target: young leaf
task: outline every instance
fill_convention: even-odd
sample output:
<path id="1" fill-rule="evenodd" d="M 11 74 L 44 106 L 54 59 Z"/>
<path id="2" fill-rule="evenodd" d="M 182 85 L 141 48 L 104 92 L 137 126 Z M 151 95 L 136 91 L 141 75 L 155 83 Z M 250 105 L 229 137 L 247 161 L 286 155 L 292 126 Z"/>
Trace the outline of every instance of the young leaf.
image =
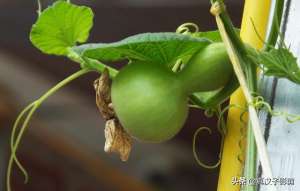
<path id="1" fill-rule="evenodd" d="M 86 41 L 89 35 L 89 32 L 93 24 L 93 13 L 91 9 L 87 7 L 74 5 L 63 1 L 58 1 L 43 11 L 36 22 L 32 27 L 30 34 L 30 39 L 34 46 L 41 50 L 43 52 L 48 54 L 61 55 L 67 55 L 69 48 L 74 46 L 77 42 L 82 43 Z"/>
<path id="2" fill-rule="evenodd" d="M 264 73 L 266 75 L 271 76 L 275 76 L 281 78 L 286 78 L 298 84 L 300 84 L 300 70 L 297 64 L 297 59 L 289 50 L 285 48 L 282 48 L 274 49 L 274 47 L 271 51 L 267 52 L 256 52 L 254 56 L 252 51 L 251 56 L 251 57 L 257 60 L 257 62 Z"/>
<path id="3" fill-rule="evenodd" d="M 102 61 L 103 62 L 113 62 L 127 59 L 132 60 L 142 60 L 172 65 L 177 59 L 185 57 L 192 54 L 201 48 L 206 46 L 212 42 L 207 39 L 192 37 L 188 35 L 187 35 L 168 32 L 164 33 L 147 33 L 139 34 L 129 37 L 117 42 L 111 43 L 105 43 L 89 44 L 78 46 L 73 48 L 73 50 L 82 56 Z"/>

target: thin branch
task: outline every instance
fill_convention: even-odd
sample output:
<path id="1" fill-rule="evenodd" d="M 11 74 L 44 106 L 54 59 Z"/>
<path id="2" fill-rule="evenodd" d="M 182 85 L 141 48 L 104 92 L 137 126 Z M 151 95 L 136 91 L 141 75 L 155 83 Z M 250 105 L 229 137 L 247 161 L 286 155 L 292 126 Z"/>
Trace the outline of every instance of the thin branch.
<path id="1" fill-rule="evenodd" d="M 38 7 L 37 12 L 39 17 L 40 16 L 42 11 L 42 7 L 41 0 L 37 0 Z"/>

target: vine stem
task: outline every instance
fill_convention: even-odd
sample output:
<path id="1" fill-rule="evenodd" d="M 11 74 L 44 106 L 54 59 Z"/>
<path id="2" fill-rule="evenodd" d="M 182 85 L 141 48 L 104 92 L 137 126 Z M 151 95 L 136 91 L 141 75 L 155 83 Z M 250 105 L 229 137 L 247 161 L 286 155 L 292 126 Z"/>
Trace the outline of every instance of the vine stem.
<path id="1" fill-rule="evenodd" d="M 13 162 L 17 162 L 16 163 L 23 173 L 25 177 L 25 183 L 27 180 L 27 173 L 25 169 L 24 169 L 19 161 L 16 156 L 16 153 L 24 133 L 27 128 L 28 125 L 31 118 L 34 113 L 45 100 L 56 92 L 63 87 L 69 83 L 92 70 L 84 68 L 71 75 L 57 84 L 38 99 L 25 108 L 20 114 L 17 118 L 12 131 L 11 140 L 11 153 L 10 158 L 8 163 L 8 167 L 6 176 L 6 180 L 7 190 L 11 191 L 11 175 L 13 164 Z M 16 131 L 18 127 L 18 124 L 23 116 L 25 115 L 27 111 L 29 111 L 28 115 L 27 115 L 15 141 L 14 140 Z"/>
<path id="2" fill-rule="evenodd" d="M 84 57 L 80 55 L 71 49 L 70 48 L 67 57 L 71 60 L 80 64 L 82 68 L 88 68 L 90 69 L 98 72 L 101 73 L 106 69 L 110 72 L 109 73 L 110 78 L 114 78 L 117 74 L 118 72 L 119 71 L 97 60 Z"/>
<path id="3" fill-rule="evenodd" d="M 275 1 L 275 5 L 274 12 L 272 17 L 272 21 L 269 34 L 265 44 L 264 49 L 266 51 L 270 50 L 270 47 L 275 46 L 277 42 L 278 36 L 280 36 L 280 25 L 282 17 L 283 12 L 284 0 L 277 0 Z M 280 43 L 282 43 L 282 39 L 280 39 Z"/>
<path id="4" fill-rule="evenodd" d="M 273 178 L 272 170 L 269 158 L 265 141 L 261 130 L 257 113 L 255 108 L 252 103 L 253 103 L 253 98 L 251 94 L 247 85 L 247 81 L 240 62 L 240 58 L 238 58 L 237 54 L 233 45 L 226 31 L 224 24 L 220 18 L 220 14 L 223 10 L 222 9 L 222 5 L 217 0 L 212 6 L 211 13 L 215 16 L 217 25 L 219 29 L 221 36 L 227 50 L 228 54 L 233 66 L 235 72 L 246 100 L 248 104 L 248 109 L 253 132 L 258 150 L 259 157 L 262 167 L 264 174 L 269 178 Z M 274 185 L 270 185 L 271 190 L 276 191 L 276 187 Z"/>
<path id="5" fill-rule="evenodd" d="M 37 12 L 38 16 L 40 16 L 42 11 L 42 7 L 41 0 L 37 0 L 37 3 L 38 7 Z"/>

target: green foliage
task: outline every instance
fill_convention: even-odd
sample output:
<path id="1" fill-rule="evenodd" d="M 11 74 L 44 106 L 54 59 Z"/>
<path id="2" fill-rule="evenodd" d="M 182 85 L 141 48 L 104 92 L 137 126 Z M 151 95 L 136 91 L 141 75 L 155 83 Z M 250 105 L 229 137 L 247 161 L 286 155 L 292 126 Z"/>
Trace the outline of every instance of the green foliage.
<path id="1" fill-rule="evenodd" d="M 73 50 L 83 57 L 87 57 L 89 58 L 98 60 L 102 62 L 113 62 L 127 59 L 132 60 L 138 60 L 157 63 L 167 64 L 172 67 L 176 60 L 193 54 L 200 49 L 206 46 L 211 43 L 208 39 L 192 37 L 188 35 L 179 34 L 168 32 L 163 33 L 145 33 L 136 35 L 129 37 L 117 42 L 111 43 L 107 43 L 87 44 L 79 46 L 73 48 Z"/>
<path id="2" fill-rule="evenodd" d="M 76 44 L 76 42 L 82 43 L 86 41 L 89 35 L 89 32 L 93 24 L 93 13 L 91 9 L 85 6 L 79 6 L 62 1 L 58 1 L 43 11 L 36 22 L 32 27 L 30 34 L 30 39 L 33 44 L 44 53 L 48 54 L 61 55 L 68 55 L 68 49 Z"/>
<path id="3" fill-rule="evenodd" d="M 218 30 L 213 31 L 199 32 L 197 32 L 192 34 L 192 36 L 200 38 L 206 38 L 212 41 L 213 42 L 222 42 L 222 40 L 220 34 Z"/>
<path id="4" fill-rule="evenodd" d="M 89 7 L 79 6 L 60 0 L 40 13 L 40 7 L 38 11 L 39 16 L 30 33 L 30 39 L 34 46 L 46 54 L 63 55 L 81 64 L 82 70 L 70 76 L 51 89 L 23 110 L 17 119 L 12 131 L 11 148 L 12 152 L 9 162 L 7 174 L 7 187 L 10 191 L 10 176 L 14 162 L 19 167 L 27 178 L 27 173 L 16 156 L 17 148 L 33 114 L 47 98 L 73 80 L 93 70 L 101 73 L 107 67 L 113 80 L 112 85 L 112 104 L 118 118 L 124 127 L 131 135 L 144 141 L 159 142 L 170 139 L 182 128 L 188 113 L 187 101 L 189 97 L 191 102 L 205 109 L 220 109 L 219 104 L 223 103 L 239 85 L 237 79 L 232 73 L 232 67 L 224 47 L 217 49 L 216 45 L 220 45 L 222 40 L 219 31 L 198 32 L 198 28 L 195 24 L 187 23 L 181 26 L 176 33 L 169 32 L 165 33 L 147 33 L 134 35 L 118 42 L 108 43 L 87 44 L 79 46 L 75 44 L 86 42 L 93 23 L 93 12 Z M 297 60 L 287 48 L 272 49 L 268 52 L 256 52 L 250 47 L 250 56 L 263 70 L 265 74 L 288 78 L 292 81 L 300 84 L 300 70 L 297 64 Z M 225 15 L 220 18 L 226 26 L 226 30 L 238 57 L 241 61 L 251 91 L 256 92 L 256 71 L 256 67 L 248 58 L 246 46 L 240 40 L 238 36 L 239 30 L 233 27 L 229 18 Z M 103 62 L 114 62 L 128 59 L 132 63 L 124 67 L 120 72 L 102 63 Z M 172 69 L 176 62 L 175 72 L 169 71 L 165 65 Z M 194 32 L 189 31 L 189 27 L 194 27 Z M 222 116 L 224 112 L 220 112 L 218 116 Z M 24 117 L 24 122 L 20 125 Z"/>
<path id="5" fill-rule="evenodd" d="M 222 40 L 219 30 L 215 30 L 211 31 L 199 32 L 191 33 L 192 36 L 200 38 L 204 38 L 208 39 L 213 42 L 222 42 Z M 238 34 L 240 33 L 240 29 L 236 28 L 234 28 L 236 33 Z"/>
<path id="6" fill-rule="evenodd" d="M 276 49 L 272 48 L 269 52 L 261 51 L 263 52 L 252 52 L 251 54 L 251 58 L 255 59 L 258 64 L 259 62 L 259 67 L 261 68 L 265 75 L 269 76 L 273 76 L 281 78 L 286 78 L 298 84 L 300 84 L 300 70 L 297 64 L 297 58 L 286 48 L 280 48 Z"/>

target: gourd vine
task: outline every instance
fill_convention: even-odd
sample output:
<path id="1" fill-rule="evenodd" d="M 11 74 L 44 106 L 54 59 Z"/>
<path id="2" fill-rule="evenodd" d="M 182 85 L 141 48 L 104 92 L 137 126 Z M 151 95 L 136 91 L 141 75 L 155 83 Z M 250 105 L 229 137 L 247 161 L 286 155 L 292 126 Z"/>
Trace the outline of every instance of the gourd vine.
<path id="1" fill-rule="evenodd" d="M 25 178 L 24 183 L 28 182 L 28 174 L 25 169 L 21 164 L 18 159 L 16 155 L 17 150 L 21 141 L 23 135 L 29 124 L 29 122 L 32 117 L 34 113 L 47 98 L 55 93 L 60 89 L 69 83 L 81 76 L 91 71 L 88 69 L 82 69 L 77 72 L 62 81 L 48 91 L 42 96 L 41 97 L 30 104 L 20 113 L 15 122 L 12 131 L 11 139 L 10 143 L 11 151 L 11 155 L 8 163 L 7 178 L 7 189 L 11 191 L 10 183 L 10 179 L 12 168 L 13 163 L 15 162 L 23 174 Z M 23 120 L 23 122 L 20 128 L 18 134 L 17 131 L 18 129 L 22 120 Z M 22 119 L 25 118 L 24 120 Z"/>

